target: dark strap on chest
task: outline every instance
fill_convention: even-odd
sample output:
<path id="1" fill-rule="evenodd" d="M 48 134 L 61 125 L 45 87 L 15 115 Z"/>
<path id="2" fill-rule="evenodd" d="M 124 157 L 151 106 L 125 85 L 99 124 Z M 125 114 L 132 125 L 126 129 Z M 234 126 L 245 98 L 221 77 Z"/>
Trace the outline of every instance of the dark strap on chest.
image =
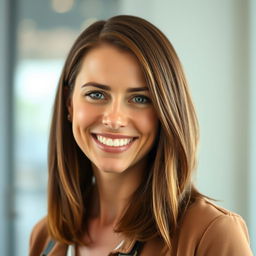
<path id="1" fill-rule="evenodd" d="M 142 250 L 144 243 L 140 241 L 136 241 L 134 245 L 134 246 L 130 252 L 126 254 L 127 253 L 119 253 L 118 256 L 139 256 Z"/>
<path id="2" fill-rule="evenodd" d="M 142 250 L 144 243 L 140 241 L 136 241 L 134 246 L 130 252 L 130 253 L 125 254 L 123 253 L 118 253 L 118 256 L 139 256 L 141 251 L 142 251 Z M 44 250 L 40 255 L 41 256 L 47 256 L 54 246 L 55 245 L 55 241 L 54 240 L 50 240 L 50 242 L 49 242 Z"/>
<path id="3" fill-rule="evenodd" d="M 44 250 L 40 255 L 41 256 L 47 256 L 54 246 L 55 245 L 55 241 L 54 240 L 50 240 L 50 242 L 49 242 Z"/>

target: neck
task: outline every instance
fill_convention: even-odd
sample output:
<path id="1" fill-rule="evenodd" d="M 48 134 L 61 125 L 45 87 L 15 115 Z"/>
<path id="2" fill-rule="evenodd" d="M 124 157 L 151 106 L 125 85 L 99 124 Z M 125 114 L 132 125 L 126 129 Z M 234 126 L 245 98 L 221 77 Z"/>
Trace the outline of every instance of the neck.
<path id="1" fill-rule="evenodd" d="M 92 200 L 93 202 L 91 210 L 91 215 L 93 218 L 97 218 L 101 226 L 115 226 L 120 219 L 124 211 L 128 205 L 132 195 L 137 189 L 141 183 L 143 176 L 143 172 L 145 168 L 145 163 L 140 163 L 142 164 L 137 165 L 131 169 L 128 169 L 121 173 L 105 173 L 99 170 L 94 166 L 93 168 L 96 182 L 95 183 L 95 187 L 92 196 Z"/>

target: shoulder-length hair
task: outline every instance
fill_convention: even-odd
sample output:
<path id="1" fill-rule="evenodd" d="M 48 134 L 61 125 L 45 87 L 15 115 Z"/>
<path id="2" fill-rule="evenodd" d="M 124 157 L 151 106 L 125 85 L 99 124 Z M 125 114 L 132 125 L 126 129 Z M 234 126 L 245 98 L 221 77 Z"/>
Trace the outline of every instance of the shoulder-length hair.
<path id="1" fill-rule="evenodd" d="M 196 156 L 198 140 L 198 123 L 186 80 L 180 61 L 173 47 L 165 35 L 156 27 L 144 19 L 126 15 L 121 15 L 110 18 L 106 21 L 97 21 L 84 30 L 75 42 L 68 55 L 59 82 L 54 107 L 49 142 L 49 174 L 48 197 L 48 227 L 50 235 L 55 239 L 68 244 L 73 243 L 82 244 L 82 233 L 86 230 L 85 223 L 87 211 L 88 192 L 92 183 L 93 175 L 90 162 L 75 142 L 72 131 L 72 126 L 68 119 L 67 101 L 72 93 L 76 77 L 80 69 L 83 58 L 90 49 L 102 43 L 108 43 L 129 52 L 135 56 L 141 66 L 151 95 L 151 99 L 159 120 L 160 125 L 156 142 L 150 153 L 150 163 L 143 182 L 131 198 L 132 203 L 126 209 L 116 228 L 116 232 L 121 232 L 127 237 L 138 240 L 145 241 L 157 236 L 163 240 L 166 247 L 170 251 L 172 247 L 172 239 L 175 234 L 179 217 L 184 211 L 193 196 L 200 195 L 193 186 L 191 179 L 192 173 L 196 166 Z"/>

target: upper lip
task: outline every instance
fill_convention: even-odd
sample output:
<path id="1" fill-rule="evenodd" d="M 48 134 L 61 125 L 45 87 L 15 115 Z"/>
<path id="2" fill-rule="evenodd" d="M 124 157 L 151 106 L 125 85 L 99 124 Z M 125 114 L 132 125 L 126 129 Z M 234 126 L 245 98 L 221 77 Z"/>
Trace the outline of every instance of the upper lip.
<path id="1" fill-rule="evenodd" d="M 137 138 L 137 136 L 130 136 L 118 134 L 114 134 L 102 133 L 93 133 L 91 134 L 102 136 L 107 138 L 116 139 L 130 139 Z"/>

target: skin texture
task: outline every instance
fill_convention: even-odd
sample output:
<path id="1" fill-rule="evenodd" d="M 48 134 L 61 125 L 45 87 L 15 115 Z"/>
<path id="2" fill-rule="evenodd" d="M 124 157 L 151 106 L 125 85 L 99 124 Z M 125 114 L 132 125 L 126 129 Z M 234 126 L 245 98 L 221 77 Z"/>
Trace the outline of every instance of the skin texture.
<path id="1" fill-rule="evenodd" d="M 137 188 L 141 182 L 142 176 L 146 166 L 147 158 L 147 154 L 153 146 L 156 136 L 158 128 L 158 119 L 155 111 L 150 101 L 150 96 L 142 71 L 136 58 L 131 54 L 108 44 L 103 44 L 90 50 L 85 56 L 79 73 L 76 79 L 73 93 L 68 102 L 68 109 L 71 119 L 74 138 L 81 149 L 84 153 L 91 161 L 96 182 L 92 197 L 93 205 L 90 210 L 90 217 L 88 221 L 88 227 L 91 240 L 91 246 L 78 248 L 78 255 L 106 255 L 123 239 L 120 235 L 113 232 L 114 227 L 126 206 L 130 196 Z M 123 135 L 136 138 L 125 152 L 115 153 L 106 152 L 99 147 L 92 136 L 92 134 Z M 131 88 L 146 88 L 146 90 L 137 92 L 127 92 Z M 108 86 L 109 90 L 100 89 L 96 86 L 99 84 Z M 87 242 L 88 237 L 84 237 Z"/>

